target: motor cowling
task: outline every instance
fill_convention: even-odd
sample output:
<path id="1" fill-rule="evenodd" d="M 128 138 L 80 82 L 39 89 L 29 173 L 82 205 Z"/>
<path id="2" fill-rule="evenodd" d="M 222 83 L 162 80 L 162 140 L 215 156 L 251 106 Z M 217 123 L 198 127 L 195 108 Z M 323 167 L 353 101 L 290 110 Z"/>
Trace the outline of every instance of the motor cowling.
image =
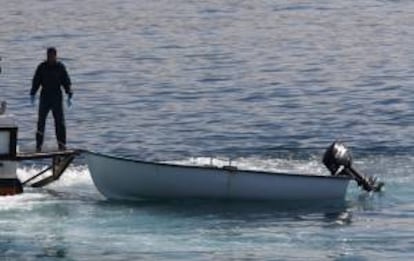
<path id="1" fill-rule="evenodd" d="M 324 165 L 328 168 L 332 175 L 336 176 L 337 175 L 348 175 L 345 170 L 351 167 L 352 163 L 352 156 L 350 151 L 342 142 L 334 141 L 327 149 L 323 157 L 323 161 Z"/>
<path id="2" fill-rule="evenodd" d="M 368 177 L 362 174 L 358 171 L 352 166 L 352 156 L 350 151 L 342 142 L 334 141 L 327 149 L 323 157 L 323 163 L 329 170 L 334 177 L 339 175 L 344 176 L 349 176 L 355 180 L 357 184 L 367 191 L 373 191 L 377 192 L 382 190 L 384 183 L 379 181 L 374 177 Z"/>

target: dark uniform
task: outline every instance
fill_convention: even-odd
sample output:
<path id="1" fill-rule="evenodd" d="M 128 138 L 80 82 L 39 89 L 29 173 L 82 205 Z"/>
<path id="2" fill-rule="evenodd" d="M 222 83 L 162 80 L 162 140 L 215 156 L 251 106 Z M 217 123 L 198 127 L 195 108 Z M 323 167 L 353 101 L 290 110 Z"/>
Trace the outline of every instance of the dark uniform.
<path id="1" fill-rule="evenodd" d="M 65 149 L 66 143 L 66 132 L 63 108 L 63 100 L 61 86 L 63 86 L 70 99 L 72 97 L 71 82 L 69 76 L 63 63 L 57 61 L 54 63 L 49 63 L 45 61 L 38 66 L 32 81 L 32 87 L 30 95 L 34 96 L 41 85 L 42 87 L 40 97 L 39 111 L 36 138 L 36 147 L 38 151 L 40 151 L 43 143 L 46 119 L 49 112 L 51 109 L 55 122 L 55 128 L 59 149 L 61 150 Z"/>

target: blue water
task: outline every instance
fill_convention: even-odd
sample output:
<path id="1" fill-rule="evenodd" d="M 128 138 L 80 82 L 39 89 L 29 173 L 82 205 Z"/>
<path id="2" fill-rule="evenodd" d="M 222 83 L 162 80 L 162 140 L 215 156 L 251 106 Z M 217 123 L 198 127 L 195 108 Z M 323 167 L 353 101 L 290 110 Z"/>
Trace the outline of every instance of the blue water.
<path id="1" fill-rule="evenodd" d="M 0 1 L 0 50 L 2 73 L 0 77 L 0 100 L 6 100 L 19 125 L 19 150 L 33 150 L 37 110 L 30 106 L 29 93 L 31 78 L 38 63 L 44 59 L 45 47 L 54 45 L 72 77 L 74 92 L 74 106 L 66 111 L 69 146 L 142 159 L 185 163 L 204 162 L 209 157 L 229 159 L 245 168 L 271 170 L 290 169 L 306 173 L 327 173 L 319 161 L 324 148 L 336 138 L 346 141 L 353 150 L 356 168 L 370 175 L 377 175 L 386 182 L 386 192 L 369 196 L 351 184 L 344 204 L 325 205 L 224 202 L 144 202 L 133 204 L 108 202 L 97 192 L 81 159 L 60 181 L 44 189 L 29 189 L 21 196 L 0 198 L 0 260 L 385 260 L 414 260 L 414 197 L 412 168 L 414 164 L 414 28 L 414 1 L 405 0 L 239 1 L 135 1 L 131 0 L 115 1 L 21 1 Z M 42 163 L 28 163 L 19 167 L 19 175 L 23 180 L 42 168 Z M 48 147 L 55 146 L 51 117 L 47 127 Z"/>

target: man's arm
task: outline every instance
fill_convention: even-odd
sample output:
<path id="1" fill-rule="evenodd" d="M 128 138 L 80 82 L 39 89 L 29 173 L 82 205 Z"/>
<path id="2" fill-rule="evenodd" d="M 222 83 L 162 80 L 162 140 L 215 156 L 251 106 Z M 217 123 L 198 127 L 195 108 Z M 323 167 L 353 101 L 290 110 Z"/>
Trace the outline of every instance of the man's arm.
<path id="1" fill-rule="evenodd" d="M 31 96 L 34 96 L 40 87 L 41 83 L 41 69 L 42 65 L 40 64 L 37 68 L 33 78 L 32 81 L 32 87 L 30 93 Z"/>
<path id="2" fill-rule="evenodd" d="M 62 79 L 62 84 L 65 90 L 65 91 L 69 98 L 71 98 L 73 94 L 71 87 L 71 81 L 66 69 L 64 65 L 62 64 L 61 63 L 62 67 L 62 72 L 63 70 Z"/>

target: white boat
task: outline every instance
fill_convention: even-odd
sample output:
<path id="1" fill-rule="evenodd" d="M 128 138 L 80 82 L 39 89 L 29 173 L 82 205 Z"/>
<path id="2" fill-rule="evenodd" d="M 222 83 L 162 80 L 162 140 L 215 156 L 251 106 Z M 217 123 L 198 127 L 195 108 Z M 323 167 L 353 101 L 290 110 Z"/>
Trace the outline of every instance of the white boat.
<path id="1" fill-rule="evenodd" d="M 352 178 L 348 175 L 312 175 L 240 170 L 234 167 L 188 166 L 140 161 L 85 151 L 85 153 L 89 169 L 94 183 L 98 190 L 108 199 L 121 200 L 160 199 L 181 199 L 185 198 L 204 199 L 256 200 L 343 200 L 345 196 L 349 182 Z"/>

